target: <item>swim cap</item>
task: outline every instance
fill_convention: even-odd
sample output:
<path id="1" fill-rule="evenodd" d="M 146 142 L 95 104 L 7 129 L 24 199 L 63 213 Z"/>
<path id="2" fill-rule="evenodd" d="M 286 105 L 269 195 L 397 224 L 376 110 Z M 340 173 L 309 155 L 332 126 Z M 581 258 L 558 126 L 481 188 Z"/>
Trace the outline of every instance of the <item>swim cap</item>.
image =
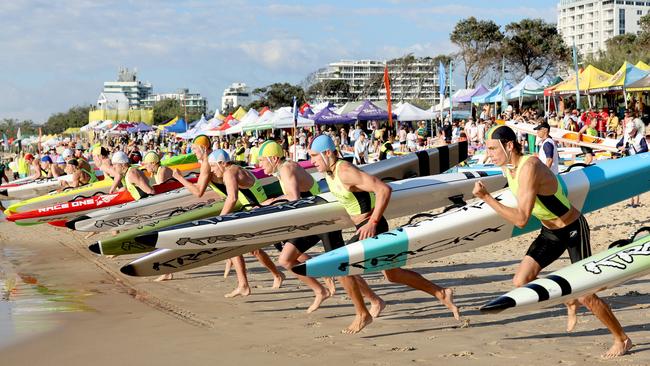
<path id="1" fill-rule="evenodd" d="M 208 158 L 208 162 L 210 163 L 225 162 L 229 162 L 230 158 L 228 154 L 225 150 L 221 149 L 217 149 L 210 154 Z"/>
<path id="2" fill-rule="evenodd" d="M 322 134 L 316 137 L 311 143 L 310 149 L 320 153 L 328 150 L 331 151 L 337 151 L 333 140 L 327 135 Z"/>
<path id="3" fill-rule="evenodd" d="M 50 156 L 48 155 L 43 155 L 45 156 L 41 157 L 40 161 L 43 162 L 52 163 L 52 160 Z"/>
<path id="4" fill-rule="evenodd" d="M 154 151 L 150 151 L 145 154 L 142 162 L 145 163 L 159 163 L 160 161 L 160 156 Z"/>
<path id="5" fill-rule="evenodd" d="M 284 157 L 284 152 L 280 144 L 272 140 L 268 140 L 259 147 L 259 151 L 258 156 L 261 157 Z"/>
<path id="6" fill-rule="evenodd" d="M 34 157 L 31 153 L 27 153 L 24 157 L 25 160 L 33 160 L 34 158 Z"/>
<path id="7" fill-rule="evenodd" d="M 65 159 L 64 160 L 63 156 L 59 155 L 56 160 L 56 163 L 59 164 L 66 164 Z"/>
<path id="8" fill-rule="evenodd" d="M 74 159 L 71 159 L 66 163 L 77 167 L 79 166 L 77 159 L 73 158 Z"/>
<path id="9" fill-rule="evenodd" d="M 83 151 L 84 149 L 82 144 L 81 143 L 77 143 L 75 148 L 77 149 L 75 150 L 79 150 Z"/>
<path id="10" fill-rule="evenodd" d="M 504 125 L 498 125 L 500 126 L 495 126 L 490 129 L 486 134 L 486 139 L 491 139 L 509 141 L 516 141 L 517 139 L 515 132 L 509 127 Z"/>
<path id="11" fill-rule="evenodd" d="M 63 158 L 65 159 L 72 156 L 73 155 L 73 151 L 70 149 L 65 149 L 62 154 Z"/>
<path id="12" fill-rule="evenodd" d="M 206 149 L 210 148 L 211 144 L 209 137 L 208 137 L 204 135 L 199 135 L 193 139 L 192 144 L 195 144 L 203 147 Z"/>
<path id="13" fill-rule="evenodd" d="M 100 143 L 96 143 L 98 144 L 93 145 L 91 151 L 92 154 L 96 155 L 100 155 L 101 151 L 101 147 L 102 148 Z"/>
<path id="14" fill-rule="evenodd" d="M 122 151 L 118 151 L 113 154 L 111 161 L 114 164 L 127 164 L 129 163 L 129 159 L 127 155 L 123 152 Z"/>

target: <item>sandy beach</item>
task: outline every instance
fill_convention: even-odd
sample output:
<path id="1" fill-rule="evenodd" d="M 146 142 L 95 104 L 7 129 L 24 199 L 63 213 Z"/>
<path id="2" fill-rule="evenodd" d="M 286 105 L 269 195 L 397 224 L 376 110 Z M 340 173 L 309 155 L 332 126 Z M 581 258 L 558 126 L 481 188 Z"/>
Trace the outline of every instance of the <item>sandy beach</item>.
<path id="1" fill-rule="evenodd" d="M 20 260 L 11 260 L 11 269 L 3 268 L 5 276 L 28 276 L 48 288 L 70 291 L 84 303 L 82 311 L 53 312 L 57 323 L 51 330 L 16 340 L 2 350 L 2 365 L 31 365 L 42 363 L 51 365 L 172 364 L 250 364 L 280 365 L 284 364 L 393 365 L 443 363 L 447 365 L 577 365 L 599 363 L 630 365 L 650 365 L 650 282 L 647 277 L 634 280 L 620 287 L 602 292 L 602 296 L 614 309 L 615 313 L 636 345 L 630 354 L 615 360 L 599 359 L 611 343 L 611 337 L 602 324 L 582 307 L 574 333 L 565 333 L 566 310 L 560 306 L 536 312 L 482 316 L 477 309 L 489 300 L 511 289 L 511 279 L 515 268 L 532 239 L 532 234 L 488 246 L 475 251 L 417 265 L 415 269 L 428 279 L 455 290 L 456 303 L 461 307 L 462 322 L 457 322 L 437 300 L 421 292 L 386 282 L 381 275 L 366 276 L 369 284 L 388 303 L 383 315 L 357 335 L 344 335 L 339 332 L 352 321 L 353 307 L 339 284 L 336 294 L 311 315 L 304 312 L 312 300 L 312 292 L 290 274 L 280 290 L 271 289 L 272 276 L 255 261 L 248 256 L 249 278 L 254 292 L 247 298 L 224 299 L 223 295 L 235 287 L 234 272 L 224 281 L 222 263 L 177 274 L 173 281 L 159 283 L 150 278 L 135 278 L 122 275 L 118 268 L 135 257 L 106 258 L 93 255 L 86 247 L 97 238 L 84 239 L 81 235 L 49 226 L 20 227 L 3 221 L 0 225 L 0 248 L 5 254 L 20 248 L 23 254 Z M 604 250 L 610 242 L 627 236 L 650 221 L 650 197 L 648 193 L 640 199 L 644 206 L 628 209 L 621 203 L 587 215 L 592 231 L 593 252 Z M 543 273 L 555 270 L 569 263 L 566 255 Z M 278 252 L 269 248 L 268 254 L 276 261 Z M 406 220 L 392 220 L 391 228 Z"/>

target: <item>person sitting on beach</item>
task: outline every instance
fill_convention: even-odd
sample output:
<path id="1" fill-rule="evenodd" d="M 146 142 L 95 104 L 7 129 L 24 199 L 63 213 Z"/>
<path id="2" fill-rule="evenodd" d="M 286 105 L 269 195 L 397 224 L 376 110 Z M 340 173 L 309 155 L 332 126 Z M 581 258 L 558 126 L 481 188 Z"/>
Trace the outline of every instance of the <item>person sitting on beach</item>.
<path id="1" fill-rule="evenodd" d="M 281 145 L 274 141 L 270 140 L 261 144 L 259 152 L 259 160 L 265 174 L 277 176 L 283 195 L 276 198 L 266 200 L 263 204 L 269 204 L 281 200 L 295 201 L 301 198 L 314 196 L 321 193 L 318 183 L 302 166 L 293 161 L 285 159 Z M 333 232 L 286 240 L 278 260 L 283 267 L 289 270 L 297 264 L 305 261 L 311 257 L 305 252 L 322 240 L 325 250 L 330 251 L 342 245 L 343 240 L 341 230 Z M 335 291 L 335 285 L 331 279 L 326 279 L 327 289 L 314 278 L 305 276 L 297 275 L 298 279 L 314 291 L 315 300 L 307 310 L 307 314 L 319 309 L 322 302 L 333 295 Z M 377 299 L 376 295 L 371 301 Z"/>
<path id="2" fill-rule="evenodd" d="M 346 161 L 338 159 L 333 141 L 328 136 L 320 135 L 311 142 L 309 153 L 312 162 L 320 173 L 324 173 L 330 191 L 337 199 L 345 209 L 351 220 L 356 225 L 356 234 L 346 243 L 351 243 L 371 237 L 389 230 L 388 224 L 383 214 L 389 202 L 392 190 L 389 186 L 377 178 L 362 171 Z M 410 287 L 421 290 L 438 298 L 447 308 L 451 310 L 455 319 L 460 320 L 458 309 L 453 302 L 453 291 L 448 288 L 442 288 L 430 282 L 416 272 L 399 268 L 382 271 L 386 279 L 391 282 L 404 284 Z M 372 322 L 372 314 L 366 309 L 360 294 L 359 282 L 348 277 L 344 277 L 343 284 L 354 303 L 357 314 L 353 322 L 344 332 L 349 333 L 356 333 Z M 382 309 L 372 309 L 377 315 Z"/>
<path id="3" fill-rule="evenodd" d="M 559 161 L 558 150 L 557 146 L 555 142 L 549 135 L 550 130 L 550 126 L 547 122 L 543 122 L 533 129 L 537 131 L 537 135 L 539 139 L 540 143 L 540 147 L 538 155 L 540 161 L 544 163 L 554 174 L 559 174 L 559 167 L 558 165 Z"/>
<path id="4" fill-rule="evenodd" d="M 507 207 L 491 196 L 481 181 L 475 184 L 472 194 L 483 200 L 503 218 L 520 228 L 526 227 L 531 216 L 538 218 L 543 225 L 538 237 L 534 240 L 517 269 L 513 281 L 515 286 L 520 287 L 536 279 L 541 270 L 557 260 L 567 249 L 572 263 L 591 256 L 590 231 L 587 221 L 578 209 L 572 205 L 563 191 L 557 176 L 539 158 L 532 156 L 525 156 L 513 130 L 506 126 L 496 126 L 488 131 L 486 139 L 487 153 L 493 163 L 501 167 L 508 181 L 509 188 L 516 198 L 517 207 Z M 623 355 L 632 347 L 632 343 L 607 304 L 594 294 L 589 294 L 578 298 L 579 302 L 591 310 L 613 335 L 615 342 L 603 356 L 609 358 Z M 577 323 L 577 314 L 578 304 L 575 300 L 567 304 L 568 310 L 567 331 L 572 331 Z"/>
<path id="5" fill-rule="evenodd" d="M 142 171 L 131 165 L 128 157 L 123 151 L 117 151 L 112 155 L 111 162 L 115 172 L 113 184 L 109 190 L 109 194 L 117 191 L 121 186 L 121 190 L 126 189 L 136 201 L 147 196 L 155 194 L 154 190 L 149 183 L 149 181 Z"/>
<path id="6" fill-rule="evenodd" d="M 232 162 L 227 152 L 221 149 L 211 151 L 209 137 L 200 134 L 192 142 L 192 149 L 201 165 L 197 183 L 190 183 L 177 168 L 173 170 L 173 177 L 181 183 L 193 194 L 198 197 L 202 197 L 208 187 L 226 199 L 219 215 L 223 215 L 233 212 L 239 207 L 246 205 L 258 206 L 267 199 L 264 189 L 252 173 Z M 230 259 L 237 273 L 238 285 L 233 291 L 224 296 L 228 298 L 239 296 L 248 296 L 251 292 L 247 277 L 245 263 L 242 255 Z M 251 252 L 274 276 L 273 288 L 280 288 L 285 277 L 276 267 L 265 252 L 261 249 Z"/>

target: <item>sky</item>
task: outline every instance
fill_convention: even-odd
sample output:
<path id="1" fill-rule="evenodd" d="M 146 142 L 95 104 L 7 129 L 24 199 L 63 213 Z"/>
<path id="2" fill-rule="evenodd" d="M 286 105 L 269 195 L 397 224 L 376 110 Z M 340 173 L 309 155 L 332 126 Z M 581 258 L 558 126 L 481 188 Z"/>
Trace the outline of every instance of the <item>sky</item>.
<path id="1" fill-rule="evenodd" d="M 0 118 L 30 119 L 43 124 L 52 113 L 67 111 L 71 106 L 95 104 L 105 81 L 117 80 L 118 67 L 137 68 L 139 80 L 151 82 L 155 93 L 168 93 L 185 87 L 208 98 L 208 110 L 219 108 L 223 90 L 233 82 L 243 82 L 253 89 L 276 82 L 299 83 L 314 71 L 340 60 L 386 60 L 412 53 L 418 57 L 453 53 L 455 49 L 448 36 L 458 21 L 470 16 L 492 20 L 501 26 L 525 18 L 540 18 L 555 24 L 557 0 L 503 0 L 490 2 L 475 0 L 439 1 L 408 0 L 314 1 L 178 0 L 160 1 L 138 0 L 125 1 L 85 0 L 14 0 L 0 2 Z"/>

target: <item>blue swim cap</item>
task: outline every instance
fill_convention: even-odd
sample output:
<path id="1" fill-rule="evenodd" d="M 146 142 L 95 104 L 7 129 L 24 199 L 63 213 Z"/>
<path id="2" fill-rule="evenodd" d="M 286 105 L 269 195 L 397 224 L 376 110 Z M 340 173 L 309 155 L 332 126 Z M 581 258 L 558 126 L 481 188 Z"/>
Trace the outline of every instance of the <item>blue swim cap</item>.
<path id="1" fill-rule="evenodd" d="M 335 152 L 336 151 L 336 147 L 333 140 L 327 135 L 322 134 L 316 137 L 312 142 L 310 148 L 312 150 L 321 153 L 327 151 L 327 150 Z"/>
<path id="2" fill-rule="evenodd" d="M 43 162 L 52 163 L 52 160 L 50 156 L 48 155 L 43 155 L 45 156 L 41 157 L 40 161 Z"/>
<path id="3" fill-rule="evenodd" d="M 208 160 L 209 163 L 225 162 L 229 162 L 230 158 L 228 154 L 225 150 L 221 149 L 216 149 L 218 150 L 215 150 L 209 155 Z"/>

